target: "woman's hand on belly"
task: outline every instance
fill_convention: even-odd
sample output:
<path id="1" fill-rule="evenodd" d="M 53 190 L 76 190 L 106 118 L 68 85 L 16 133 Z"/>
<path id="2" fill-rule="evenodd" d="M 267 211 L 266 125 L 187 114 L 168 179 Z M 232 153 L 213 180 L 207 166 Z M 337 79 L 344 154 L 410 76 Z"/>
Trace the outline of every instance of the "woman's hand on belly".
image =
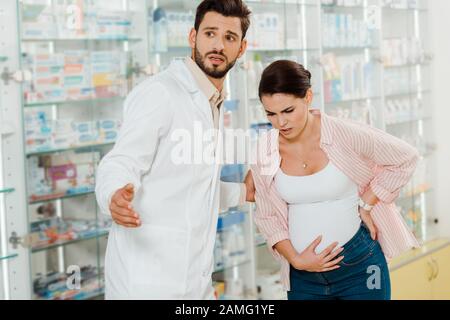
<path id="1" fill-rule="evenodd" d="M 334 242 L 320 253 L 316 254 L 315 250 L 322 240 L 322 236 L 319 236 L 302 252 L 296 256 L 293 260 L 291 264 L 295 269 L 300 270 L 311 272 L 325 272 L 329 271 L 334 270 L 340 267 L 338 264 L 340 262 L 344 259 L 344 255 L 336 259 L 334 258 L 338 255 L 343 251 L 343 247 L 334 250 L 338 243 L 339 242 Z"/>

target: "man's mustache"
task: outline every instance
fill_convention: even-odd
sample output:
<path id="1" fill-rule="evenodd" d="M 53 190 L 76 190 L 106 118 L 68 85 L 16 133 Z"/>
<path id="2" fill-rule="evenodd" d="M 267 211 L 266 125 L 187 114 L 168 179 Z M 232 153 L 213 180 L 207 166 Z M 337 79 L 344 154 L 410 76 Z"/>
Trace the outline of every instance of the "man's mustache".
<path id="1" fill-rule="evenodd" d="M 210 52 L 205 55 L 208 56 L 212 54 L 223 57 L 225 61 L 228 61 L 227 57 L 223 54 L 215 51 L 214 52 Z"/>

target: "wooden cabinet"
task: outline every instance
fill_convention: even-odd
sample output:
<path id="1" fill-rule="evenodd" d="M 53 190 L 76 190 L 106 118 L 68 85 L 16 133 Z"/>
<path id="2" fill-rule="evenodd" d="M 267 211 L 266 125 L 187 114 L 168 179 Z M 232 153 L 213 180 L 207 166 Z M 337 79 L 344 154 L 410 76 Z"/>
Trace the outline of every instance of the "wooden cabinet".
<path id="1" fill-rule="evenodd" d="M 437 249 L 428 253 L 426 246 L 423 253 L 418 258 L 395 269 L 390 273 L 392 290 L 392 300 L 450 300 L 450 243 L 445 246 Z"/>
<path id="2" fill-rule="evenodd" d="M 436 267 L 435 273 L 435 277 L 432 282 L 432 290 L 434 299 L 445 300 L 450 300 L 450 245 L 444 249 L 436 252 L 435 254 L 432 254 L 432 259 Z"/>

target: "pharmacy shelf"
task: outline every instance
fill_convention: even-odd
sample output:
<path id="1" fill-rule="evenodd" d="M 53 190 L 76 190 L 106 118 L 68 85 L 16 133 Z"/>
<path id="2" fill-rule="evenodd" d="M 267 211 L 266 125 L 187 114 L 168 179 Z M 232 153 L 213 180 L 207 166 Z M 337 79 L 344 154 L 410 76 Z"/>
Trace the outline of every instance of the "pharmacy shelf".
<path id="1" fill-rule="evenodd" d="M 50 249 L 58 247 L 65 246 L 89 240 L 101 238 L 106 236 L 110 233 L 107 231 L 102 231 L 92 235 L 71 240 L 63 240 L 55 242 L 51 244 L 48 244 L 40 246 L 36 246 L 32 247 L 32 253 L 49 250 Z"/>
<path id="2" fill-rule="evenodd" d="M 309 51 L 311 52 L 320 50 L 320 48 L 250 48 L 246 50 L 248 51 L 246 52 L 284 52 L 289 51 L 287 52 L 296 51 Z"/>
<path id="3" fill-rule="evenodd" d="M 29 205 L 43 203 L 57 200 L 61 200 L 71 198 L 84 196 L 94 194 L 94 190 L 89 190 L 91 191 L 82 192 L 67 194 L 64 193 L 47 195 L 43 196 L 30 196 L 29 201 Z"/>
<path id="4" fill-rule="evenodd" d="M 386 123 L 386 127 L 390 127 L 402 125 L 410 124 L 414 122 L 424 121 L 428 121 L 432 120 L 432 117 L 430 116 L 424 116 L 422 117 L 414 117 L 407 119 L 390 123 Z"/>
<path id="5" fill-rule="evenodd" d="M 336 101 L 324 102 L 325 106 L 329 106 L 337 104 L 346 104 L 356 102 L 365 102 L 368 100 L 378 100 L 383 98 L 380 96 L 370 96 L 372 97 L 367 97 L 351 99 L 340 100 Z"/>
<path id="6" fill-rule="evenodd" d="M 13 188 L 6 188 L 4 189 L 0 189 L 0 194 L 5 194 L 14 192 L 16 190 Z"/>
<path id="7" fill-rule="evenodd" d="M 103 288 L 89 292 L 84 293 L 78 297 L 77 296 L 65 299 L 64 300 L 89 300 L 103 296 L 104 296 L 104 288 Z M 34 300 L 44 301 L 59 300 L 63 300 L 63 299 L 56 298 L 52 298 L 48 299 L 41 297 L 37 296 Z M 100 277 L 100 275 L 97 276 Z"/>
<path id="8" fill-rule="evenodd" d="M 430 94 L 431 92 L 431 90 L 425 90 L 417 91 L 411 90 L 413 91 L 408 91 L 395 93 L 387 94 L 385 96 L 386 99 L 390 99 L 394 97 L 409 96 L 417 96 L 420 94 L 424 95 L 425 94 Z"/>
<path id="9" fill-rule="evenodd" d="M 329 4 L 331 5 L 325 4 L 321 4 L 321 8 L 325 10 L 331 10 L 329 11 L 340 10 L 348 10 L 346 9 L 355 10 L 361 10 L 368 9 L 368 6 L 356 5 L 345 5 Z"/>
<path id="10" fill-rule="evenodd" d="M 245 260 L 231 264 L 232 265 L 223 266 L 225 267 L 218 268 L 213 271 L 213 274 L 215 274 L 223 272 L 228 270 L 234 268 L 242 266 L 251 262 L 251 260 L 250 258 L 246 258 Z"/>
<path id="11" fill-rule="evenodd" d="M 8 254 L 10 255 L 0 256 L 0 261 L 8 260 L 18 257 L 18 254 Z"/>
<path id="12" fill-rule="evenodd" d="M 413 192 L 405 194 L 403 194 L 396 200 L 402 201 L 415 197 L 417 197 L 423 194 L 429 194 L 433 192 L 435 190 L 431 187 L 427 187 L 420 190 L 417 190 Z"/>
<path id="13" fill-rule="evenodd" d="M 96 300 L 93 298 L 98 298 L 104 296 L 105 292 L 105 289 L 103 288 L 98 290 L 97 290 L 87 294 L 81 299 L 79 300 Z"/>
<path id="14" fill-rule="evenodd" d="M 409 13 L 417 11 L 417 12 L 426 13 L 428 12 L 428 9 L 426 8 L 398 8 L 387 6 L 383 6 L 382 9 L 386 11 L 402 12 L 406 12 Z"/>
<path id="15" fill-rule="evenodd" d="M 383 67 L 386 69 L 394 69 L 405 68 L 422 67 L 427 67 L 431 66 L 430 63 L 426 62 L 417 62 L 415 63 L 408 63 L 396 65 L 384 65 Z"/>
<path id="16" fill-rule="evenodd" d="M 371 50 L 378 50 L 381 48 L 378 46 L 357 46 L 335 47 L 324 46 L 323 49 L 323 51 L 352 51 Z"/>
<path id="17" fill-rule="evenodd" d="M 67 148 L 53 149 L 38 151 L 30 152 L 26 153 L 27 157 L 44 155 L 46 154 L 50 154 L 63 152 L 72 151 L 90 151 L 98 149 L 102 147 L 110 146 L 114 145 L 115 142 L 109 142 L 107 143 L 97 143 L 85 145 L 75 146 Z"/>
<path id="18" fill-rule="evenodd" d="M 111 102 L 120 101 L 125 99 L 125 97 L 117 96 L 118 97 L 98 98 L 89 99 L 77 100 L 55 101 L 54 102 L 48 101 L 50 102 L 44 102 L 26 103 L 25 102 L 24 107 L 29 108 L 36 107 L 51 106 L 58 105 L 56 106 L 77 105 L 75 106 L 83 105 L 87 105 L 98 104 L 107 102 Z"/>
<path id="19" fill-rule="evenodd" d="M 122 43 L 125 42 L 139 42 L 143 40 L 144 39 L 138 38 L 22 38 L 21 41 L 24 42 L 113 42 L 111 43 L 118 42 Z"/>
<path id="20" fill-rule="evenodd" d="M 313 8 L 314 8 L 318 7 L 316 3 L 309 2 L 305 3 L 299 3 L 298 1 L 292 0 L 294 1 L 278 0 L 247 0 L 245 1 L 247 4 L 258 5 L 274 5 L 289 6 L 287 5 L 301 6 Z"/>

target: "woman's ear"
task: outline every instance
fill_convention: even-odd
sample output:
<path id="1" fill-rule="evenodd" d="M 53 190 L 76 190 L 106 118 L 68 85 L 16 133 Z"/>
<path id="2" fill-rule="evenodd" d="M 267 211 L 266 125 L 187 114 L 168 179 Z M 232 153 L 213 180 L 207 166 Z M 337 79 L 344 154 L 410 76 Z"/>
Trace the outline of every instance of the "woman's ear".
<path id="1" fill-rule="evenodd" d="M 313 99 L 313 92 L 311 88 L 310 87 L 307 91 L 306 95 L 305 99 L 306 97 L 306 102 L 309 108 L 310 105 L 311 106 Z"/>

